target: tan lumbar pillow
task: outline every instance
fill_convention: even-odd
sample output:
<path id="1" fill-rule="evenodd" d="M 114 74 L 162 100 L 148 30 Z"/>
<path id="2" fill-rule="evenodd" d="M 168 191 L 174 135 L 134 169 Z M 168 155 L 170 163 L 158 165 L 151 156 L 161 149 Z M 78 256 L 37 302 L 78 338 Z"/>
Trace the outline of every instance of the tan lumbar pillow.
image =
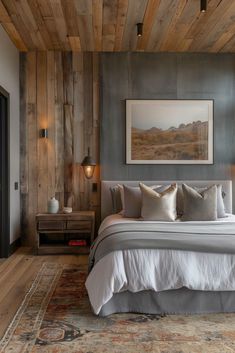
<path id="1" fill-rule="evenodd" d="M 141 216 L 142 220 L 165 221 L 175 221 L 177 216 L 176 207 L 177 184 L 173 184 L 168 188 L 162 192 L 158 192 L 141 183 L 139 183 L 142 194 L 142 199 Z"/>

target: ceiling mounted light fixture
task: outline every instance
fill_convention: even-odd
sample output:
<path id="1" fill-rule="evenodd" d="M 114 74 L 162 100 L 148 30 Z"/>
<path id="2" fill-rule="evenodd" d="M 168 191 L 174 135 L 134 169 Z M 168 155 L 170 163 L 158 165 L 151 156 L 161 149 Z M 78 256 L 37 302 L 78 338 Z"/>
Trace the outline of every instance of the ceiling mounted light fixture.
<path id="1" fill-rule="evenodd" d="M 137 28 L 137 36 L 140 37 L 143 35 L 143 23 L 138 23 L 136 24 Z"/>
<path id="2" fill-rule="evenodd" d="M 201 0 L 201 7 L 200 8 L 201 12 L 205 13 L 207 9 L 207 0 Z"/>

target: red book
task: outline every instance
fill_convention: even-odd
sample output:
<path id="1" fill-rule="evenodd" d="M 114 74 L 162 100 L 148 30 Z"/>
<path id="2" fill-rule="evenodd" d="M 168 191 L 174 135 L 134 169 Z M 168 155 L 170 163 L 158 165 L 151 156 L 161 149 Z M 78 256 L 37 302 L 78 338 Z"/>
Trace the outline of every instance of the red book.
<path id="1" fill-rule="evenodd" d="M 70 240 L 68 244 L 70 246 L 86 246 L 87 244 L 86 245 L 86 240 Z"/>

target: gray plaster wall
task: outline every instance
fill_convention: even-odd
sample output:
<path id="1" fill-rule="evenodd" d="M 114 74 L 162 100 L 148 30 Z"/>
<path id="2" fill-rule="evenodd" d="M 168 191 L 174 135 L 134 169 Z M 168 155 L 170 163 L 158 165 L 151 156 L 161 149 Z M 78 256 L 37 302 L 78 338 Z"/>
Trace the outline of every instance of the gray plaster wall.
<path id="1" fill-rule="evenodd" d="M 233 167 L 235 160 L 235 54 L 185 54 L 163 53 L 102 53 L 100 62 L 101 88 L 100 86 L 101 101 L 101 180 L 141 180 L 218 179 L 235 179 L 235 167 Z M 214 99 L 214 165 L 125 165 L 125 99 Z"/>

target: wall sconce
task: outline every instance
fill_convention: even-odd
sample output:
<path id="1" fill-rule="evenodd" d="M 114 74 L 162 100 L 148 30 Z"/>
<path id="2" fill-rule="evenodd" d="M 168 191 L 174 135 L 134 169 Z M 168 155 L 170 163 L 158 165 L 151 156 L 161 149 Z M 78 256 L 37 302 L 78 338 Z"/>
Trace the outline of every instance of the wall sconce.
<path id="1" fill-rule="evenodd" d="M 207 9 L 207 0 L 201 0 L 201 4 L 200 8 L 201 12 L 205 13 Z"/>
<path id="2" fill-rule="evenodd" d="M 40 129 L 40 138 L 48 138 L 48 129 Z"/>
<path id="3" fill-rule="evenodd" d="M 81 165 L 83 169 L 85 176 L 87 179 L 91 179 L 94 173 L 95 168 L 96 164 L 92 159 L 92 157 L 90 155 L 90 148 L 88 148 L 88 155 L 86 156 L 85 157 L 82 162 Z"/>
<path id="4" fill-rule="evenodd" d="M 137 36 L 140 37 L 143 35 L 143 23 L 138 23 L 136 24 L 137 28 Z"/>

